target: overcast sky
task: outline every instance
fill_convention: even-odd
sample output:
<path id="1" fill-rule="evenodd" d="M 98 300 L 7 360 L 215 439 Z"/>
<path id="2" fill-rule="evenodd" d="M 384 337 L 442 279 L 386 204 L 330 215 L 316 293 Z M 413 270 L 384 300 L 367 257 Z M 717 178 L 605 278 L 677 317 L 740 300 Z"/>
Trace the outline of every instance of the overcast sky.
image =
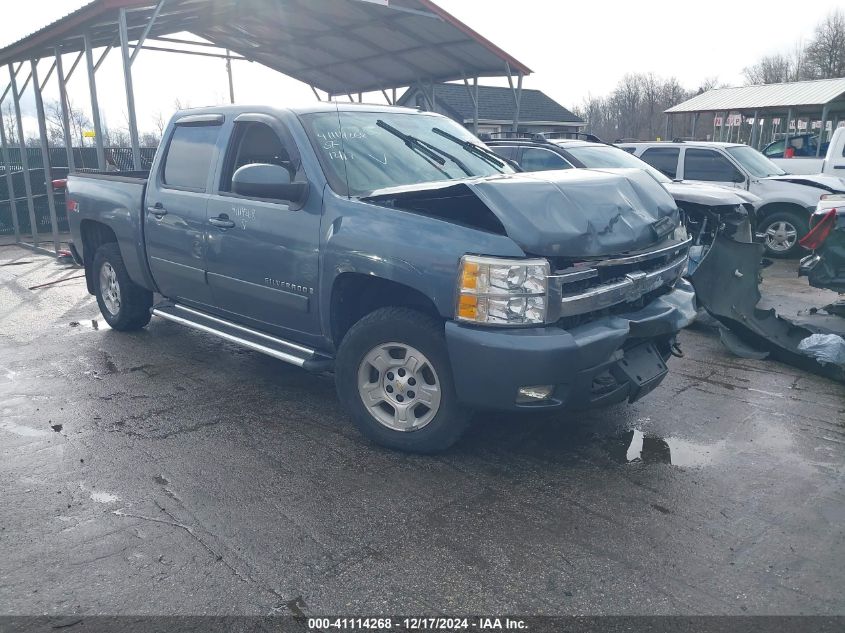
<path id="1" fill-rule="evenodd" d="M 764 55 L 791 49 L 797 40 L 810 38 L 817 22 L 833 9 L 842 5 L 842 0 L 772 0 L 731 3 L 666 0 L 599 0 L 578 3 L 560 0 L 434 0 L 440 5 L 535 71 L 525 80 L 524 87 L 541 89 L 567 107 L 577 106 L 589 95 L 606 95 L 626 72 L 653 72 L 662 76 L 675 76 L 687 88 L 697 88 L 705 78 L 714 77 L 726 84 L 742 84 L 742 69 Z M 221 103 L 229 98 L 224 61 L 142 50 L 133 69 L 140 131 L 153 129 L 156 114 L 170 116 L 176 99 L 193 106 Z M 234 62 L 236 100 L 240 103 L 296 103 L 315 99 L 307 86 L 255 64 Z M 87 3 L 83 0 L 5 0 L 0 28 L 0 46 L 7 45 Z M 102 114 L 110 127 L 126 127 L 126 111 L 119 51 L 113 51 L 97 74 Z M 84 65 L 68 84 L 73 104 L 89 110 Z M 28 112 L 27 127 L 34 130 L 32 97 L 30 89 L 23 108 Z M 54 78 L 45 91 L 45 100 L 57 100 L 58 92 Z M 9 73 L 0 68 L 0 90 L 5 89 Z M 51 62 L 44 60 L 40 73 L 45 74 Z"/>

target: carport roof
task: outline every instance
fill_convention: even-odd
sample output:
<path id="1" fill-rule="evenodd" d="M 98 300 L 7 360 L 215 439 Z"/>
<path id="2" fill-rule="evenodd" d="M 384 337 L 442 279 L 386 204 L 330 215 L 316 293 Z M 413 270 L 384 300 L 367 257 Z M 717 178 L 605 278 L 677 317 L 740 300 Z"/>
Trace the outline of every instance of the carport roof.
<path id="1" fill-rule="evenodd" d="M 421 82 L 443 82 L 478 76 L 500 76 L 510 73 L 531 74 L 530 69 L 429 0 L 165 0 L 148 36 L 154 38 L 181 32 L 188 32 L 333 95 L 397 88 Z M 88 32 L 93 48 L 119 44 L 118 10 L 126 9 L 130 41 L 140 40 L 158 4 L 156 0 L 96 0 L 0 51 L 0 65 L 52 56 L 56 46 L 66 53 L 84 50 L 83 35 Z"/>
<path id="2" fill-rule="evenodd" d="M 723 111 L 765 109 L 814 106 L 818 109 L 845 96 L 845 78 L 820 80 L 712 89 L 666 110 L 666 113 L 716 112 Z"/>

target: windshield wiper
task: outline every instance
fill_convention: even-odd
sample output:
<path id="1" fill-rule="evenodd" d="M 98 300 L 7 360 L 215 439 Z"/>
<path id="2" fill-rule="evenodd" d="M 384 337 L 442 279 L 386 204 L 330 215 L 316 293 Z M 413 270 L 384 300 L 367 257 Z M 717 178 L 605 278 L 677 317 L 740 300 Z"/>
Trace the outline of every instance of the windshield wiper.
<path id="1" fill-rule="evenodd" d="M 463 171 L 468 176 L 475 175 L 468 169 L 464 163 L 449 153 L 414 136 L 404 133 L 379 118 L 375 124 L 401 139 L 408 147 L 424 155 L 435 162 L 440 165 L 445 165 L 445 159 L 449 159 Z"/>
<path id="2" fill-rule="evenodd" d="M 494 152 L 467 140 L 463 140 L 439 128 L 434 127 L 431 131 L 459 145 L 465 150 L 495 167 L 500 169 L 505 166 L 505 162 Z"/>

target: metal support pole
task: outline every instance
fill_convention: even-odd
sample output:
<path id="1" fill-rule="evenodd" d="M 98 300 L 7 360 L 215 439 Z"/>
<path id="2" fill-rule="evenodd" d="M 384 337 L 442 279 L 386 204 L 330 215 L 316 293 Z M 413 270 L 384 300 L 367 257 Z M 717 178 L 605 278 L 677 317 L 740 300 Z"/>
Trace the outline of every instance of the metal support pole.
<path id="1" fill-rule="evenodd" d="M 226 70 L 228 78 L 229 93 L 230 99 L 230 103 L 234 105 L 235 101 L 232 66 L 230 53 L 229 49 L 226 49 Z M 313 87 L 312 87 L 319 102 L 320 98 Z"/>
<path id="2" fill-rule="evenodd" d="M 56 46 L 55 53 L 57 77 L 59 88 L 63 133 L 66 150 L 69 172 L 76 170 L 74 160 L 72 138 L 70 126 L 69 113 L 70 108 L 66 90 L 66 82 L 63 68 L 61 50 Z"/>
<path id="3" fill-rule="evenodd" d="M 129 130 L 132 150 L 133 162 L 133 169 L 140 170 L 141 166 L 140 148 L 135 107 L 134 91 L 132 79 L 131 63 L 131 59 L 129 51 L 129 44 L 126 12 L 126 8 L 121 8 L 119 12 L 119 26 L 124 76 L 128 115 Z"/>
<path id="4" fill-rule="evenodd" d="M 479 103 L 478 82 L 478 78 L 477 76 L 473 78 L 474 105 L 473 124 L 473 131 L 476 136 L 478 135 L 479 119 Z"/>
<path id="5" fill-rule="evenodd" d="M 38 247 L 38 239 L 36 218 L 30 177 L 28 156 L 27 155 L 20 105 L 20 94 L 18 89 L 14 70 L 11 63 L 8 66 L 11 77 L 12 92 L 16 117 L 16 121 L 18 137 L 21 154 L 21 161 L 30 222 L 31 233 L 34 246 Z"/>
<path id="6" fill-rule="evenodd" d="M 32 68 L 33 88 L 36 106 L 41 149 L 43 174 L 50 218 L 54 250 L 57 254 L 60 246 L 57 217 L 52 182 L 52 174 L 50 162 L 49 149 L 46 125 L 46 120 L 41 89 L 41 85 L 38 80 L 37 67 L 37 60 L 33 59 L 30 62 Z"/>
<path id="7" fill-rule="evenodd" d="M 7 187 L 7 192 L 9 200 L 9 204 L 15 236 L 16 243 L 20 242 L 20 230 L 12 176 L 11 171 L 11 165 L 9 157 L 9 150 L 5 130 L 5 123 L 2 116 L 2 108 L 0 107 L 0 147 L 2 148 L 4 170 Z M 2 100 L 0 100 L 0 106 L 2 105 Z"/>
<path id="8" fill-rule="evenodd" d="M 669 140 L 670 120 L 670 116 L 671 116 L 668 112 L 665 116 L 665 124 L 664 141 Z"/>
<path id="9" fill-rule="evenodd" d="M 752 147 L 756 147 L 759 135 L 758 131 L 759 129 L 759 121 L 758 119 L 759 115 L 759 111 L 755 109 L 753 117 L 754 121 L 752 128 L 749 145 Z"/>
<path id="10" fill-rule="evenodd" d="M 821 154 L 821 149 L 824 137 L 826 126 L 827 121 L 829 114 L 829 105 L 824 105 L 822 112 L 822 116 L 820 124 L 820 128 L 819 137 L 817 144 L 816 156 L 819 157 Z"/>
<path id="11" fill-rule="evenodd" d="M 786 151 L 789 146 L 790 124 L 792 120 L 793 112 L 792 108 L 789 108 L 788 111 L 786 122 L 784 140 L 784 152 L 783 157 L 786 157 Z M 797 122 L 796 124 L 796 134 L 797 132 Z"/>
<path id="12" fill-rule="evenodd" d="M 478 103 L 477 80 L 477 76 L 474 80 L 474 82 L 472 89 L 466 77 L 463 77 L 463 81 L 466 89 L 473 104 L 473 129 L 472 127 L 473 134 L 478 135 Z"/>
<path id="13" fill-rule="evenodd" d="M 85 33 L 84 40 L 91 105 L 95 137 L 96 152 L 98 165 L 98 169 L 102 171 L 106 170 L 102 131 L 95 76 L 95 69 L 93 59 L 93 52 L 89 35 Z"/>
<path id="14" fill-rule="evenodd" d="M 519 123 L 520 119 L 521 99 L 523 79 L 523 74 L 521 71 L 518 75 L 517 86 L 515 100 L 515 110 L 512 131 L 517 134 L 518 131 Z"/>
<path id="15" fill-rule="evenodd" d="M 699 112 L 694 113 L 692 118 L 691 139 L 694 141 L 696 137 L 697 125 L 699 117 Z"/>

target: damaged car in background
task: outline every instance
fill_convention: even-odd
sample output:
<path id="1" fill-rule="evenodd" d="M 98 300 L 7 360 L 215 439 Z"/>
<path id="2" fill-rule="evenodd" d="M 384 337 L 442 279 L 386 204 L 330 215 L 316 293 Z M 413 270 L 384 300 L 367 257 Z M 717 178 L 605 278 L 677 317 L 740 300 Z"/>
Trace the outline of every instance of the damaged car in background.
<path id="1" fill-rule="evenodd" d="M 834 291 L 845 295 L 845 194 L 824 195 L 810 221 L 810 231 L 802 241 L 802 246 L 814 252 L 802 258 L 799 268 L 799 275 L 806 276 L 811 286 Z M 828 307 L 841 316 L 845 317 L 845 302 L 839 302 Z"/>
<path id="2" fill-rule="evenodd" d="M 690 272 L 694 269 L 718 234 L 723 234 L 737 241 L 753 242 L 756 229 L 756 209 L 761 203 L 760 198 L 750 192 L 708 183 L 696 183 L 671 179 L 658 170 L 629 152 L 603 141 L 591 134 L 565 132 L 552 134 L 514 134 L 492 135 L 486 142 L 497 154 L 516 163 L 526 171 L 542 171 L 566 169 L 641 169 L 662 185 L 673 198 L 681 213 L 681 219 L 692 239 L 690 251 Z"/>
<path id="3" fill-rule="evenodd" d="M 538 411 L 601 406 L 642 398 L 665 379 L 678 332 L 695 318 L 694 289 L 684 280 L 690 243 L 673 199 L 660 184 L 640 169 L 519 173 L 455 122 L 440 115 L 395 107 L 326 103 L 295 109 L 255 106 L 233 106 L 177 112 L 169 124 L 149 174 L 74 173 L 67 180 L 67 197 L 74 255 L 85 267 L 88 291 L 96 296 L 104 318 L 115 331 L 144 328 L 151 314 L 318 373 L 333 372 L 339 398 L 359 429 L 373 441 L 401 450 L 428 452 L 446 449 L 462 435 L 472 409 Z"/>

